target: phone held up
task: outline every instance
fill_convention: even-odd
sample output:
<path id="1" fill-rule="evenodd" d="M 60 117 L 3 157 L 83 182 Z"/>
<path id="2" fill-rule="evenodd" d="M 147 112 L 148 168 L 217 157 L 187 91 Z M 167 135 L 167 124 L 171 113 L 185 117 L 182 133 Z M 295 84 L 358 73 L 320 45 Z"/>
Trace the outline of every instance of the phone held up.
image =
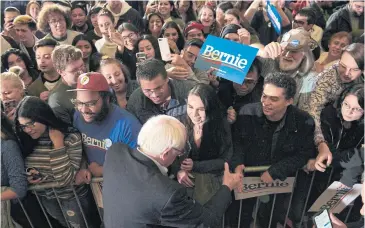
<path id="1" fill-rule="evenodd" d="M 170 48 L 168 43 L 168 39 L 166 38 L 158 38 L 158 42 L 160 49 L 161 56 L 162 60 L 166 62 L 170 62 L 172 60 L 171 55 Z"/>
<path id="2" fill-rule="evenodd" d="M 314 215 L 313 218 L 314 223 L 316 226 L 316 228 L 333 228 L 330 218 L 330 217 L 329 213 L 327 209 L 324 210 Z"/>

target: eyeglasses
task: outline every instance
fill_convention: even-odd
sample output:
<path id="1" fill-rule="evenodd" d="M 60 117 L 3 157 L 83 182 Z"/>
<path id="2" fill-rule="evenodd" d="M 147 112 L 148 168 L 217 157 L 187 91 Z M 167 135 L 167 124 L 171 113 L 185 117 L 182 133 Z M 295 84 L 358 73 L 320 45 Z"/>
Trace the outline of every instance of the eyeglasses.
<path id="1" fill-rule="evenodd" d="M 66 19 L 60 18 L 62 19 L 52 20 L 48 21 L 49 24 L 52 25 L 60 24 L 66 21 L 64 20 Z"/>
<path id="2" fill-rule="evenodd" d="M 365 111 L 361 108 L 353 108 L 345 101 L 343 101 L 342 106 L 345 110 L 350 111 L 356 114 L 361 114 Z"/>
<path id="3" fill-rule="evenodd" d="M 19 126 L 21 130 L 25 131 L 27 129 L 33 129 L 35 126 L 35 121 L 31 121 L 27 123 L 22 125 L 20 124 Z"/>
<path id="4" fill-rule="evenodd" d="M 190 153 L 191 149 L 191 145 L 189 141 L 186 141 L 186 142 L 185 146 L 183 150 L 180 150 L 176 148 L 172 148 L 174 149 L 178 152 L 177 156 L 182 157 L 180 156 L 188 155 Z"/>
<path id="5" fill-rule="evenodd" d="M 125 40 L 128 39 L 132 39 L 135 35 L 135 33 L 130 33 L 129 35 L 121 37 Z"/>
<path id="6" fill-rule="evenodd" d="M 82 106 L 84 106 L 88 108 L 94 107 L 100 99 L 101 98 L 100 96 L 97 100 L 93 100 L 88 102 L 81 102 L 75 99 L 71 99 L 72 104 L 76 107 L 74 108 L 82 108 Z"/>
<path id="7" fill-rule="evenodd" d="M 77 77 L 86 72 L 85 66 L 83 65 L 78 69 L 76 69 L 72 71 L 65 71 L 68 73 L 76 77 Z"/>
<path id="8" fill-rule="evenodd" d="M 163 92 L 165 84 L 164 82 L 164 84 L 154 89 L 142 89 L 143 93 L 147 96 L 151 96 L 153 93 L 157 94 Z"/>
<path id="9" fill-rule="evenodd" d="M 348 67 L 340 61 L 338 65 L 340 70 L 343 71 L 347 72 L 348 71 L 350 76 L 351 74 L 352 76 L 352 72 L 356 73 L 360 72 L 360 69 L 358 68 L 350 68 Z"/>

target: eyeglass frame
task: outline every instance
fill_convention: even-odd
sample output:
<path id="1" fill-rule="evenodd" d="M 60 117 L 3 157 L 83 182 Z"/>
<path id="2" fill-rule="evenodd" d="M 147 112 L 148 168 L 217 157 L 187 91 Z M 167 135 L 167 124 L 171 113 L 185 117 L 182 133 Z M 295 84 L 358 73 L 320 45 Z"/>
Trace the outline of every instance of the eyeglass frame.
<path id="1" fill-rule="evenodd" d="M 345 101 L 343 101 L 341 105 L 341 108 L 345 108 L 343 109 L 352 112 L 350 113 L 358 114 L 362 114 L 364 113 L 364 109 L 360 108 L 353 108 Z"/>
<path id="2" fill-rule="evenodd" d="M 344 68 L 346 73 L 348 69 L 349 72 L 349 75 L 352 75 L 352 72 L 361 72 L 361 69 L 359 68 L 350 68 L 344 64 L 340 61 L 338 63 L 338 67 L 340 68 Z"/>
<path id="3" fill-rule="evenodd" d="M 132 39 L 133 36 L 137 36 L 135 32 L 132 32 L 126 36 L 122 36 L 123 40 L 130 39 Z"/>
<path id="4" fill-rule="evenodd" d="M 30 121 L 25 124 L 19 124 L 19 128 L 23 131 L 25 131 L 27 128 L 34 129 L 36 121 Z"/>
<path id="5" fill-rule="evenodd" d="M 82 109 L 82 106 L 86 106 L 84 107 L 89 108 L 95 107 L 97 103 L 101 98 L 101 95 L 97 100 L 93 100 L 86 102 L 81 102 L 76 99 L 71 99 L 71 102 L 75 107 L 77 109 L 81 106 Z"/>
<path id="6" fill-rule="evenodd" d="M 154 89 L 143 89 L 141 88 L 143 93 L 147 96 L 151 96 L 153 93 L 158 94 L 156 93 L 160 93 L 164 91 L 164 87 L 168 82 L 168 80 L 165 81 L 167 82 L 163 82 L 165 83 L 161 85 Z"/>
<path id="7" fill-rule="evenodd" d="M 79 70 L 78 68 L 77 71 L 72 72 L 70 71 L 65 71 L 65 72 L 74 76 L 79 76 L 84 73 L 86 72 L 86 68 L 84 64 L 82 67 L 82 70 L 80 66 Z M 76 75 L 77 74 L 79 75 Z"/>
<path id="8" fill-rule="evenodd" d="M 51 21 L 52 20 L 48 21 L 47 21 L 49 25 L 53 25 L 54 26 L 58 24 L 60 25 L 62 22 L 66 22 L 66 19 L 65 18 L 61 19 L 63 18 L 60 19 Z"/>

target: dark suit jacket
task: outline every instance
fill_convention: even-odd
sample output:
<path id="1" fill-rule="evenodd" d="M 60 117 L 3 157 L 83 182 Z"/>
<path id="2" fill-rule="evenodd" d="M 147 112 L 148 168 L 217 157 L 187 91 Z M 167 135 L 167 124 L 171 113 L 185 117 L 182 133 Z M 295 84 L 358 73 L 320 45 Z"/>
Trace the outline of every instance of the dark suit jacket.
<path id="1" fill-rule="evenodd" d="M 223 185 L 216 194 L 204 207 L 188 196 L 185 187 L 163 175 L 153 161 L 138 151 L 130 149 L 126 144 L 117 143 L 112 145 L 107 153 L 104 168 L 103 198 L 104 208 L 104 222 L 106 228 L 127 228 L 162 227 L 219 227 L 224 213 L 231 201 L 231 196 L 229 188 Z"/>

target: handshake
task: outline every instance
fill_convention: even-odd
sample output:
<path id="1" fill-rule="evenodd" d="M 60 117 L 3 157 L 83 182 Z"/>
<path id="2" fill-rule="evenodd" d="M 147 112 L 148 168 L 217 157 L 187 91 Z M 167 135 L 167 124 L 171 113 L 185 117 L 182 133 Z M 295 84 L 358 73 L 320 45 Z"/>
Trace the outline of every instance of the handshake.
<path id="1" fill-rule="evenodd" d="M 224 169 L 223 182 L 222 184 L 227 186 L 231 191 L 233 190 L 237 190 L 238 192 L 242 192 L 243 184 L 243 175 L 244 165 L 240 165 L 236 167 L 235 172 L 233 173 L 230 172 L 228 163 L 226 163 L 224 165 Z"/>

